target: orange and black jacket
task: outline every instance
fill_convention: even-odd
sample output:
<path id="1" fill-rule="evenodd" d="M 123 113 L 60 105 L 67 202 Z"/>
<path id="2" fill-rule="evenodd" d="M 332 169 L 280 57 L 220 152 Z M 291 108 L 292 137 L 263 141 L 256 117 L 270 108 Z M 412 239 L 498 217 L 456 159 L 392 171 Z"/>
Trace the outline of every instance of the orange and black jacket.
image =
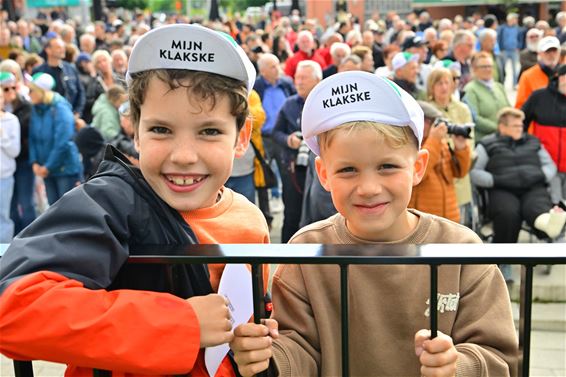
<path id="1" fill-rule="evenodd" d="M 525 130 L 531 125 L 530 132 L 539 138 L 541 142 L 549 153 L 557 166 L 559 172 L 566 173 L 566 96 L 558 91 L 558 76 L 552 79 L 547 87 L 533 92 L 523 106 L 522 109 L 525 114 L 525 118 L 524 122 Z M 561 66 L 557 75 L 566 75 L 566 66 Z"/>
<path id="2" fill-rule="evenodd" d="M 206 265 L 142 265 L 126 264 L 128 256 L 134 253 L 158 254 L 160 249 L 150 245 L 187 245 L 197 242 L 192 231 L 177 212 L 156 196 L 138 170 L 110 146 L 98 173 L 87 182 L 69 192 L 14 239 L 0 262 L 0 352 L 13 359 L 26 360 L 39 359 L 68 364 L 67 376 L 92 376 L 92 368 L 112 371 L 112 376 L 177 375 L 207 376 L 200 345 L 199 323 L 195 313 L 185 298 L 212 293 Z M 227 357 L 215 376 L 232 376 L 236 373 Z"/>

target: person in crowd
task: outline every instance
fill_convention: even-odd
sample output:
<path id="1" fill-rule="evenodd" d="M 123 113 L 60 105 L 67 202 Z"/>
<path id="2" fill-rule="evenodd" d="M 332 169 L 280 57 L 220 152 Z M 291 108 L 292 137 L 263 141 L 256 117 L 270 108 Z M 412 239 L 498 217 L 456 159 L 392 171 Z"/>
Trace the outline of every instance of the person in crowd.
<path id="1" fill-rule="evenodd" d="M 473 33 L 467 30 L 458 30 L 455 34 L 452 42 L 451 53 L 445 57 L 460 64 L 461 77 L 459 83 L 458 89 L 460 92 L 460 98 L 463 98 L 463 90 L 465 86 L 471 79 L 471 72 L 469 62 L 474 51 L 475 37 Z"/>
<path id="2" fill-rule="evenodd" d="M 408 208 L 412 187 L 420 182 L 426 171 L 428 152 L 420 148 L 423 135 L 423 112 L 413 98 L 403 90 L 385 79 L 363 72 L 348 72 L 335 75 L 321 82 L 307 100 L 303 113 L 302 130 L 310 149 L 317 154 L 316 169 L 324 187 L 331 192 L 333 201 L 339 213 L 327 219 L 307 226 L 292 237 L 291 243 L 367 244 L 481 242 L 473 231 L 449 220 Z M 439 292 L 450 293 L 450 305 L 438 310 L 439 336 L 430 340 L 428 299 L 429 273 L 427 266 L 351 266 L 349 282 L 352 298 L 357 304 L 350 307 L 350 336 L 359 341 L 350 343 L 350 375 L 441 376 L 479 376 L 483 374 L 506 376 L 517 374 L 518 346 L 507 289 L 501 274 L 494 265 L 454 265 L 439 269 Z M 336 346 L 336 324 L 341 321 L 337 294 L 339 290 L 339 271 L 335 266 L 313 265 L 285 265 L 277 269 L 273 281 L 273 317 L 264 324 L 247 323 L 236 328 L 231 345 L 240 374 L 250 376 L 270 368 L 280 376 L 339 375 L 341 368 L 340 346 Z M 339 104 L 333 92 L 346 87 L 354 93 L 366 93 L 364 100 Z M 479 304 L 485 295 L 495 298 L 484 305 Z M 415 303 L 422 303 L 422 310 L 414 311 Z M 380 344 L 395 344 L 395 347 L 381 347 Z M 498 332 L 489 331 L 496 323 Z M 335 106 L 324 106 L 330 100 Z M 381 334 L 374 337 L 362 334 Z"/>
<path id="3" fill-rule="evenodd" d="M 118 109 L 120 117 L 121 132 L 116 137 L 109 141 L 109 144 L 113 145 L 114 147 L 128 158 L 132 164 L 138 166 L 139 164 L 139 153 L 136 149 L 134 140 L 135 136 L 135 129 L 131 120 L 130 104 L 127 100 L 122 103 Z"/>
<path id="4" fill-rule="evenodd" d="M 30 28 L 30 24 L 25 19 L 21 19 L 17 21 L 18 35 L 22 38 L 24 50 L 30 53 L 36 53 L 36 54 L 40 53 L 42 49 L 40 41 L 36 37 L 32 35 Z"/>
<path id="5" fill-rule="evenodd" d="M 262 141 L 267 160 L 280 181 L 279 171 L 280 162 L 280 147 L 274 140 L 272 136 L 273 130 L 280 110 L 286 99 L 296 93 L 293 81 L 282 73 L 279 60 L 274 54 L 266 53 L 261 56 L 258 61 L 259 75 L 254 85 L 254 89 L 259 95 L 266 117 L 261 130 Z M 264 187 L 257 187 L 258 199 L 258 203 L 269 223 L 271 218 L 271 210 L 280 209 L 270 207 L 268 190 Z M 271 189 L 272 198 L 278 199 L 282 196 L 278 186 Z"/>
<path id="6" fill-rule="evenodd" d="M 498 132 L 481 139 L 475 150 L 477 157 L 471 175 L 474 185 L 487 189 L 489 200 L 488 211 L 493 223 L 493 243 L 516 243 L 521 229 L 521 222 L 526 221 L 540 237 L 556 238 L 566 223 L 566 212 L 554 208 L 547 186 L 556 173 L 556 165 L 538 138 L 523 131 L 524 113 L 509 106 L 500 111 L 498 118 Z"/>
<path id="7" fill-rule="evenodd" d="M 521 66 L 519 73 L 519 80 L 523 73 L 528 69 L 537 64 L 538 58 L 538 44 L 543 35 L 542 31 L 536 28 L 530 28 L 526 33 L 526 39 L 525 48 L 520 52 L 519 57 L 520 66 Z"/>
<path id="8" fill-rule="evenodd" d="M 36 216 L 33 202 L 34 176 L 29 159 L 29 123 L 31 112 L 31 106 L 30 102 L 17 92 L 16 79 L 13 74 L 5 72 L 0 72 L 0 85 L 3 91 L 4 105 L 4 111 L 11 113 L 17 117 L 19 123 L 20 147 L 20 152 L 16 159 L 16 169 L 14 175 L 14 185 L 11 203 L 10 216 L 14 226 L 14 234 L 17 234 L 34 220 Z"/>
<path id="9" fill-rule="evenodd" d="M 375 74 L 379 76 L 392 79 L 394 73 L 392 65 L 392 61 L 394 56 L 401 50 L 397 45 L 388 45 L 383 49 L 383 54 L 385 65 L 376 69 Z"/>
<path id="10" fill-rule="evenodd" d="M 558 169 L 558 175 L 550 182 L 551 188 L 551 198 L 553 203 L 557 204 L 566 198 L 566 79 L 566 65 L 561 65 L 547 87 L 534 91 L 528 99 L 523 105 L 522 110 L 525 114 L 524 125 L 525 132 L 532 123 L 532 134 L 538 138 L 543 146 L 549 153 Z"/>
<path id="11" fill-rule="evenodd" d="M 300 131 L 301 127 L 300 122 L 304 103 L 310 92 L 318 82 L 322 80 L 322 71 L 320 65 L 314 61 L 307 60 L 299 63 L 295 80 L 296 94 L 288 97 L 282 106 L 276 121 L 272 135 L 274 141 L 281 146 L 280 160 L 281 164 L 280 172 L 282 181 L 283 193 L 284 215 L 281 239 L 283 243 L 287 242 L 299 228 L 305 176 L 308 159 L 308 149 L 306 150 Z"/>
<path id="12" fill-rule="evenodd" d="M 394 82 L 417 99 L 423 99 L 427 96 L 423 91 L 418 89 L 417 85 L 419 69 L 419 54 L 412 54 L 408 52 L 399 52 L 393 57 L 391 65 L 394 73 L 393 78 Z"/>
<path id="13" fill-rule="evenodd" d="M 121 49 L 116 49 L 111 53 L 112 63 L 112 68 L 114 73 L 118 76 L 121 81 L 125 80 L 125 76 L 127 69 L 128 62 L 128 58 L 125 52 Z"/>
<path id="14" fill-rule="evenodd" d="M 497 129 L 497 114 L 501 109 L 510 105 L 505 89 L 503 84 L 493 79 L 493 70 L 495 70 L 495 65 L 491 54 L 481 51 L 473 55 L 471 62 L 473 79 L 465 86 L 465 96 L 463 100 L 471 109 L 475 125 L 474 131 L 476 144 L 485 136 L 494 133 Z"/>
<path id="15" fill-rule="evenodd" d="M 344 72 L 348 71 L 361 70 L 362 68 L 362 60 L 359 56 L 352 54 L 351 54 L 342 59 L 342 60 L 338 66 L 338 72 Z"/>
<path id="16" fill-rule="evenodd" d="M 16 81 L 15 76 L 10 73 L 2 72 L 0 76 L 0 116 L 0 218 L 0 243 L 10 243 L 14 234 L 14 223 L 10 217 L 11 203 L 14 190 L 14 175 L 16 171 L 16 159 L 20 152 L 21 147 L 20 136 L 20 126 L 18 118 L 12 113 L 4 111 L 5 93 L 5 89 L 15 93 L 15 85 Z"/>
<path id="17" fill-rule="evenodd" d="M 263 144 L 257 144 L 261 139 L 256 136 L 254 146 L 249 147 L 243 155 L 234 160 L 233 168 L 231 174 L 226 183 L 225 186 L 242 195 L 248 199 L 252 203 L 256 204 L 256 191 L 254 178 L 255 166 L 255 156 L 254 147 L 257 148 L 263 155 Z M 253 89 L 248 99 L 248 103 L 251 119 L 246 120 L 251 123 L 251 131 L 252 135 L 261 135 L 261 129 L 266 117 L 259 95 Z M 269 227 L 272 219 L 266 216 L 266 220 Z"/>
<path id="18" fill-rule="evenodd" d="M 38 72 L 33 77 L 30 87 L 30 98 L 33 105 L 30 119 L 29 134 L 29 158 L 34 175 L 43 179 L 49 204 L 53 204 L 67 192 L 81 182 L 82 167 L 77 147 L 72 139 L 75 131 L 72 109 L 68 101 L 55 91 L 55 79 L 49 74 Z"/>
<path id="19" fill-rule="evenodd" d="M 493 61 L 493 67 L 491 71 L 493 79 L 497 82 L 504 84 L 506 75 L 505 72 L 505 59 L 502 55 L 495 53 L 495 48 L 497 40 L 497 32 L 494 30 L 489 28 L 485 28 L 478 33 L 479 49 L 480 52 L 484 52 L 490 55 Z M 474 76 L 474 68 L 472 65 L 472 79 Z"/>
<path id="20" fill-rule="evenodd" d="M 62 96 L 71 104 L 73 112 L 77 117 L 81 118 L 85 103 L 85 92 L 80 80 L 78 72 L 73 65 L 63 60 L 65 56 L 65 44 L 61 38 L 57 37 L 53 37 L 47 41 L 45 48 L 47 59 L 44 63 L 35 69 L 33 73 L 48 73 L 55 81 L 55 86 L 53 90 Z"/>
<path id="21" fill-rule="evenodd" d="M 519 60 L 519 52 L 522 46 L 521 45 L 520 34 L 521 30 L 518 24 L 518 14 L 514 13 L 509 13 L 506 17 L 506 23 L 500 26 L 497 30 L 497 41 L 502 55 L 504 59 L 504 66 L 506 66 L 508 61 L 510 61 L 512 70 L 513 79 L 512 83 L 515 88 L 518 82 Z"/>
<path id="22" fill-rule="evenodd" d="M 357 45 L 352 50 L 352 54 L 357 55 L 361 60 L 361 70 L 366 72 L 373 73 L 375 71 L 372 51 L 369 47 L 362 45 Z"/>
<path id="23" fill-rule="evenodd" d="M 424 113 L 424 127 L 422 148 L 429 152 L 429 158 L 426 171 L 420 183 L 413 188 L 408 207 L 449 219 L 455 222 L 460 222 L 460 213 L 455 189 L 454 178 L 462 178 L 468 173 L 471 165 L 471 156 L 470 149 L 464 137 L 460 135 L 451 135 L 453 148 L 448 142 L 447 126 L 446 122 L 442 121 L 443 113 L 427 102 L 417 101 Z"/>
<path id="24" fill-rule="evenodd" d="M 0 72 L 5 72 L 10 73 L 15 76 L 16 80 L 16 87 L 17 93 L 25 98 L 29 98 L 29 89 L 26 85 L 26 81 L 22 72 L 22 69 L 16 61 L 9 59 L 7 59 L 0 62 Z"/>
<path id="25" fill-rule="evenodd" d="M 119 78 L 113 70 L 112 65 L 112 59 L 110 54 L 105 50 L 97 50 L 92 56 L 92 60 L 98 76 L 98 80 L 100 84 L 103 88 L 105 92 L 113 85 L 120 85 L 125 86 L 125 82 Z"/>
<path id="26" fill-rule="evenodd" d="M 85 105 L 82 118 L 87 124 L 91 123 L 93 118 L 92 109 L 95 102 L 105 91 L 100 81 L 98 80 L 96 70 L 92 61 L 92 57 L 88 54 L 82 51 L 77 58 L 76 62 L 75 62 L 81 83 L 85 89 Z"/>
<path id="27" fill-rule="evenodd" d="M 427 98 L 430 103 L 443 114 L 443 118 L 452 124 L 464 127 L 471 127 L 472 121 L 472 115 L 470 109 L 463 103 L 452 95 L 455 89 L 454 76 L 450 70 L 445 68 L 435 68 L 429 76 L 427 87 Z M 461 223 L 467 226 L 471 226 L 472 222 L 472 193 L 469 175 L 465 174 L 462 178 L 455 178 L 456 195 L 460 212 L 460 219 Z M 473 146 L 472 139 L 469 140 L 470 147 L 469 152 Z M 473 130 L 469 133 L 469 137 L 473 138 Z"/>
<path id="28" fill-rule="evenodd" d="M 332 59 L 332 63 L 326 67 L 323 71 L 323 79 L 332 75 L 338 72 L 338 66 L 343 59 L 351 53 L 351 47 L 345 43 L 337 42 L 330 47 L 330 55 Z"/>
<path id="29" fill-rule="evenodd" d="M 560 44 L 557 38 L 553 36 L 548 36 L 543 38 L 539 41 L 537 49 L 538 53 L 538 63 L 532 67 L 523 72 L 518 84 L 515 106 L 515 108 L 520 109 L 532 93 L 535 90 L 547 87 L 549 82 L 549 78 L 554 74 L 560 58 Z"/>
<path id="30" fill-rule="evenodd" d="M 297 40 L 298 51 L 286 61 L 285 69 L 284 71 L 286 75 L 294 79 L 296 70 L 299 62 L 305 60 L 310 60 L 319 64 L 321 68 L 326 68 L 326 64 L 323 58 L 318 53 L 315 47 L 315 43 L 314 38 L 311 32 L 305 30 L 298 33 Z"/>
<path id="31" fill-rule="evenodd" d="M 91 55 L 95 52 L 96 48 L 96 42 L 95 38 L 92 34 L 86 33 L 85 33 L 80 36 L 79 41 L 79 45 L 80 51 L 88 54 Z"/>
<path id="32" fill-rule="evenodd" d="M 419 68 L 418 69 L 417 88 L 420 90 L 426 90 L 426 86 L 427 78 L 430 73 L 432 66 L 424 63 L 428 55 L 428 49 L 427 45 L 425 41 L 422 37 L 418 36 L 412 36 L 405 39 L 402 46 L 402 50 L 419 56 L 418 64 Z"/>
<path id="33" fill-rule="evenodd" d="M 158 28 L 143 35 L 133 49 L 128 72 L 130 79 L 130 108 L 139 154 L 139 170 L 113 148 L 109 149 L 96 177 L 68 193 L 15 239 L 3 256 L 0 271 L 0 323 L 2 330 L 1 352 L 17 359 L 57 360 L 68 365 L 67 375 L 93 375 L 93 368 L 107 370 L 113 374 L 166 376 L 178 374 L 207 375 L 203 350 L 232 340 L 229 304 L 224 296 L 216 294 L 225 265 L 196 264 L 165 269 L 159 266 L 134 266 L 126 263 L 128 255 L 140 253 L 144 245 L 187 245 L 197 243 L 264 243 L 269 241 L 268 227 L 260 211 L 242 196 L 223 186 L 230 173 L 234 156 L 244 154 L 251 130 L 243 125 L 248 114 L 247 96 L 255 80 L 253 66 L 239 46 L 225 35 L 196 25 L 177 24 Z M 200 63 L 160 59 L 158 45 L 167 48 L 188 35 L 216 57 L 203 73 Z M 228 354 L 221 362 L 217 375 L 235 375 Z M 139 353 L 157 340 L 162 339 L 160 346 L 165 352 Z M 38 313 L 50 321 L 38 320 Z"/>
<path id="34" fill-rule="evenodd" d="M 430 65 L 434 66 L 437 62 L 442 60 L 448 53 L 449 49 L 448 45 L 445 41 L 439 40 L 432 44 L 430 50 L 432 54 L 430 58 Z"/>
<path id="35" fill-rule="evenodd" d="M 331 54 L 331 50 L 332 46 L 336 43 L 343 43 L 343 39 L 341 34 L 333 32 L 333 33 L 329 35 L 325 38 L 323 34 L 323 45 L 318 50 L 319 55 L 323 58 L 327 67 L 334 64 L 334 60 Z"/>
<path id="36" fill-rule="evenodd" d="M 364 42 L 362 43 L 371 49 L 374 66 L 372 71 L 373 73 L 376 69 L 385 65 L 383 54 L 384 45 L 383 40 L 384 31 L 378 26 L 376 25 L 363 33 Z"/>
<path id="37" fill-rule="evenodd" d="M 120 119 L 118 109 L 121 104 L 128 98 L 125 89 L 119 85 L 112 85 L 105 93 L 101 94 L 95 102 L 92 108 L 93 119 L 92 122 L 92 126 L 98 130 L 106 141 L 108 141 L 116 137 L 121 132 Z"/>

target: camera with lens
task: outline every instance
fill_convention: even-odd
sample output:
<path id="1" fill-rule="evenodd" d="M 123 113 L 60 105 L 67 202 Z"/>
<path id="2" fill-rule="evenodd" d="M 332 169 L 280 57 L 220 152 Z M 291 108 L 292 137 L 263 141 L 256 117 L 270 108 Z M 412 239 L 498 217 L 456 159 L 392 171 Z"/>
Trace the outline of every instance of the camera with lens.
<path id="1" fill-rule="evenodd" d="M 435 127 L 441 123 L 445 123 L 447 127 L 447 133 L 458 136 L 463 136 L 464 138 L 471 139 L 471 132 L 474 125 L 473 123 L 465 124 L 455 124 L 450 122 L 444 118 L 436 118 L 432 126 Z"/>
<path id="2" fill-rule="evenodd" d="M 295 165 L 299 166 L 303 166 L 305 167 L 308 165 L 309 155 L 310 150 L 308 146 L 304 140 L 301 132 L 295 132 L 296 136 L 301 139 L 301 143 L 298 149 L 298 151 L 297 156 L 295 161 Z"/>

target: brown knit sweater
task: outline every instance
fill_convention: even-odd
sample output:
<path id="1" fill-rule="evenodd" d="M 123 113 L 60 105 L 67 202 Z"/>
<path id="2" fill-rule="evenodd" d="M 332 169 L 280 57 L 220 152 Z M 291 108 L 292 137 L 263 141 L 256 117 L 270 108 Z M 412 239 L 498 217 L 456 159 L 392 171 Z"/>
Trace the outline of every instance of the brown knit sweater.
<path id="1" fill-rule="evenodd" d="M 429 273 L 427 266 L 351 266 L 349 270 L 350 360 L 350 376 L 419 376 L 420 365 L 414 350 L 414 335 L 419 329 L 428 328 Z M 505 284 L 497 267 L 492 265 L 447 265 L 439 267 L 438 308 L 439 330 L 452 337 L 459 353 L 457 377 L 516 375 L 517 341 L 512 318 L 509 298 Z M 281 338 L 275 341 L 272 371 L 281 376 L 341 376 L 340 309 L 340 279 L 338 266 L 302 265 L 282 265 L 275 274 L 273 285 L 273 316 L 279 323 Z M 420 217 L 416 230 L 398 243 L 460 243 L 482 242 L 472 231 L 448 220 L 416 211 L 411 211 Z M 297 243 L 355 244 L 362 242 L 347 231 L 343 217 L 338 214 L 329 219 L 309 225 L 298 232 L 290 242 Z"/>

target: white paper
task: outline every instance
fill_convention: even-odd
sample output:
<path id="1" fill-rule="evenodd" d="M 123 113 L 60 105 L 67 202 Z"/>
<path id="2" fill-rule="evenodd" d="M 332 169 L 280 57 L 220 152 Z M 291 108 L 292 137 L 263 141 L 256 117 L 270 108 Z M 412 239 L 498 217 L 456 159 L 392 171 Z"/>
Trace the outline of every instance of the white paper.
<path id="1" fill-rule="evenodd" d="M 219 285 L 218 294 L 222 295 L 228 299 L 229 303 L 228 307 L 231 313 L 233 329 L 242 324 L 248 322 L 253 313 L 253 295 L 251 274 L 245 264 L 227 264 L 223 272 Z M 205 364 L 210 377 L 214 377 L 222 361 L 229 350 L 229 345 L 227 343 L 213 347 L 207 347 L 205 350 Z"/>

